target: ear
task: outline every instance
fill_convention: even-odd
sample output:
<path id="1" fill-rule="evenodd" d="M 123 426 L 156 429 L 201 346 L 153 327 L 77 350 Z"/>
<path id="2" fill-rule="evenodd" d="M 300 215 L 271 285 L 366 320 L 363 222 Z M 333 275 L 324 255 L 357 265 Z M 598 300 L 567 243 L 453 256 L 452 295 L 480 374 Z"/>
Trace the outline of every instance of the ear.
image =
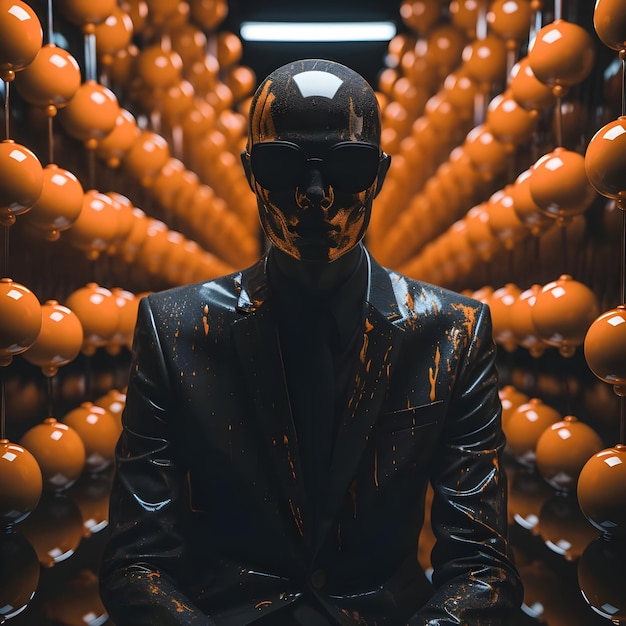
<path id="1" fill-rule="evenodd" d="M 251 190 L 255 192 L 253 183 L 253 179 L 250 162 L 250 155 L 247 150 L 244 149 L 241 153 L 240 156 L 244 171 L 249 185 Z"/>
<path id="2" fill-rule="evenodd" d="M 390 166 L 391 162 L 391 156 L 383 152 L 380 161 L 378 171 L 376 186 L 375 192 L 373 197 L 376 197 L 380 191 L 383 185 L 385 178 Z"/>

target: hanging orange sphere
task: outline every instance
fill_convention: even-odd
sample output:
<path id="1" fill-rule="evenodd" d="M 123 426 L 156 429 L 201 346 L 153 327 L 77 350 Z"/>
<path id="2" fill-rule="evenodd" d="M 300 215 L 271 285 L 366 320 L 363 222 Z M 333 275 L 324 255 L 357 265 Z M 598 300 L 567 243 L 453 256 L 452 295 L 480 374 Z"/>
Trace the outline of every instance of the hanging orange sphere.
<path id="1" fill-rule="evenodd" d="M 608 47 L 615 50 L 622 51 L 626 49 L 626 6 L 619 0 L 596 0 L 594 9 L 593 22 L 596 33 L 602 42 Z"/>
<path id="2" fill-rule="evenodd" d="M 587 461 L 604 447 L 601 438 L 595 430 L 572 415 L 566 415 L 563 420 L 551 425 L 541 434 L 536 447 L 536 465 L 539 472 L 549 485 L 558 491 L 570 492 L 575 490 L 580 472 Z"/>
<path id="3" fill-rule="evenodd" d="M 113 288 L 112 291 L 119 313 L 118 325 L 114 334 L 109 341 L 106 347 L 107 351 L 111 354 L 118 354 L 122 348 L 131 349 L 139 302 L 138 298 L 131 292 L 120 288 Z"/>
<path id="4" fill-rule="evenodd" d="M 119 166 L 125 155 L 139 136 L 141 131 L 137 125 L 135 117 L 126 109 L 120 107 L 113 129 L 105 136 L 98 140 L 96 149 L 96 153 L 100 158 L 104 159 L 109 167 L 115 168 Z"/>
<path id="5" fill-rule="evenodd" d="M 193 85 L 188 81 L 183 79 L 169 86 L 161 98 L 160 111 L 165 121 L 171 126 L 178 126 L 183 116 L 192 108 L 195 97 L 195 91 Z"/>
<path id="6" fill-rule="evenodd" d="M 490 5 L 489 9 L 486 15 L 487 22 L 494 33 L 505 41 L 517 43 L 523 42 L 528 36 L 531 24 L 532 13 L 530 4 L 528 0 L 494 0 Z"/>
<path id="7" fill-rule="evenodd" d="M 95 27 L 94 30 L 96 41 L 96 54 L 105 65 L 111 65 L 113 58 L 120 50 L 126 49 L 132 40 L 133 32 L 133 22 L 129 14 L 120 8 L 116 4 L 109 16 Z"/>
<path id="8" fill-rule="evenodd" d="M 520 293 L 516 301 L 512 306 L 510 313 L 510 318 L 511 330 L 518 345 L 527 349 L 531 355 L 536 358 L 542 356 L 545 351 L 546 346 L 539 336 L 532 320 L 532 308 L 536 302 L 536 298 L 541 289 L 541 285 L 535 284 L 529 288 Z"/>
<path id="9" fill-rule="evenodd" d="M 617 200 L 621 208 L 626 208 L 626 161 L 626 116 L 620 116 L 617 120 L 610 122 L 597 131 L 588 144 L 584 158 L 585 170 L 591 184 L 597 192 L 604 196 Z"/>
<path id="10" fill-rule="evenodd" d="M 97 146 L 97 142 L 111 132 L 115 126 L 120 110 L 117 98 L 111 90 L 93 80 L 87 80 L 78 89 L 67 105 L 60 113 L 59 117 L 62 125 L 67 132 L 75 138 L 86 142 L 93 141 L 93 145 L 87 145 L 94 148 Z"/>
<path id="11" fill-rule="evenodd" d="M 603 313 L 590 325 L 584 340 L 584 353 L 587 364 L 593 373 L 602 381 L 613 385 L 616 392 L 621 396 L 626 396 L 626 305 L 619 306 Z"/>
<path id="12" fill-rule="evenodd" d="M 143 186 L 147 187 L 151 185 L 154 179 L 166 164 L 170 157 L 169 143 L 160 135 L 151 131 L 146 131 L 141 132 L 126 154 L 123 163 L 124 170 L 128 173 Z"/>
<path id="13" fill-rule="evenodd" d="M 28 211 L 40 196 L 43 185 L 43 170 L 40 162 L 34 153 L 26 147 L 16 143 L 12 140 L 5 140 L 0 143 L 0 225 L 9 226 L 15 223 L 16 216 Z"/>
<path id="14" fill-rule="evenodd" d="M 9 278 L 1 278 L 0 283 L 0 366 L 6 366 L 10 364 L 13 357 L 26 351 L 35 341 L 41 329 L 42 321 L 42 310 L 38 299 L 29 289 Z"/>
<path id="15" fill-rule="evenodd" d="M 580 83 L 588 77 L 594 67 L 595 59 L 595 49 L 593 40 L 584 28 L 576 24 L 558 19 L 539 30 L 529 47 L 528 58 L 529 64 L 538 80 L 548 85 L 566 88 Z"/>
<path id="16" fill-rule="evenodd" d="M 514 65 L 510 72 L 509 79 L 509 87 L 513 98 L 523 107 L 528 110 L 543 110 L 553 106 L 556 101 L 556 97 L 551 87 L 540 81 L 535 75 L 527 57 L 524 57 Z"/>
<path id="17" fill-rule="evenodd" d="M 67 425 L 60 423 L 53 417 L 48 417 L 44 421 L 28 430 L 18 442 L 34 456 L 41 470 L 43 481 L 43 489 L 49 491 L 57 491 L 65 489 L 75 482 L 83 471 L 85 460 L 85 447 L 78 433 Z"/>
<path id="18" fill-rule="evenodd" d="M 494 291 L 488 299 L 488 304 L 491 311 L 493 326 L 493 336 L 495 341 L 509 351 L 513 351 L 517 346 L 512 330 L 510 321 L 511 309 L 521 292 L 520 288 L 513 283 L 507 283 L 506 285 Z"/>
<path id="19" fill-rule="evenodd" d="M 403 0 L 400 7 L 400 16 L 405 25 L 409 27 L 414 32 L 423 36 L 438 22 L 441 15 L 442 9 L 441 0 Z"/>
<path id="20" fill-rule="evenodd" d="M 467 135 L 463 145 L 466 153 L 471 160 L 474 166 L 485 178 L 490 180 L 505 169 L 509 159 L 509 151 L 506 145 L 499 141 L 493 134 L 487 124 L 479 124 L 472 129 Z"/>
<path id="21" fill-rule="evenodd" d="M 453 24 L 465 32 L 468 38 L 474 38 L 476 33 L 476 27 L 478 19 L 478 3 L 474 0 L 451 0 L 449 4 L 449 11 Z"/>
<path id="22" fill-rule="evenodd" d="M 111 291 L 94 283 L 88 283 L 87 285 L 74 291 L 67 297 L 66 304 L 78 316 L 84 332 L 82 351 L 88 355 L 93 354 L 97 348 L 104 346 L 115 332 L 119 321 L 119 310 L 116 304 L 115 299 Z"/>
<path id="23" fill-rule="evenodd" d="M 85 470 L 92 473 L 101 472 L 113 464 L 115 446 L 121 432 L 114 417 L 104 408 L 89 402 L 84 402 L 78 407 L 70 411 L 62 418 L 62 422 L 78 433 L 85 447 Z"/>
<path id="24" fill-rule="evenodd" d="M 99 24 L 104 21 L 113 13 L 116 7 L 116 0 L 56 0 L 59 11 L 67 20 L 74 24 L 85 28 Z"/>
<path id="25" fill-rule="evenodd" d="M 532 175 L 532 167 L 518 175 L 514 183 L 509 190 L 513 199 L 513 208 L 520 219 L 526 226 L 532 235 L 536 237 L 555 224 L 555 219 L 544 212 L 537 204 L 534 200 L 530 191 L 530 178 Z"/>
<path id="26" fill-rule="evenodd" d="M 545 429 L 562 419 L 561 414 L 555 409 L 538 398 L 532 398 L 526 403 L 518 406 L 509 416 L 505 433 L 507 440 L 506 449 L 520 464 L 528 466 L 534 466 L 536 461 L 536 446 Z"/>
<path id="27" fill-rule="evenodd" d="M 206 54 L 207 36 L 200 28 L 190 23 L 188 23 L 174 29 L 170 34 L 172 46 L 180 56 L 183 61 L 183 67 L 194 62 L 201 61 Z"/>
<path id="28" fill-rule="evenodd" d="M 4 531 L 8 526 L 19 522 L 26 518 L 36 507 L 41 496 L 43 483 L 41 470 L 34 456 L 25 448 L 6 439 L 0 439 L 0 492 L 2 496 L 0 500 L 0 526 Z"/>
<path id="29" fill-rule="evenodd" d="M 597 299 L 593 291 L 583 284 L 564 274 L 556 280 L 545 285 L 537 295 L 535 303 L 531 310 L 533 323 L 543 341 L 549 345 L 558 348 L 562 356 L 568 357 L 573 355 L 577 347 L 583 344 L 587 331 L 599 313 Z"/>
<path id="30" fill-rule="evenodd" d="M 214 30 L 226 17 L 228 13 L 228 4 L 226 0 L 190 0 L 190 17 L 204 29 L 210 31 Z"/>
<path id="31" fill-rule="evenodd" d="M 68 308 L 53 300 L 48 300 L 41 307 L 42 318 L 41 329 L 35 341 L 23 355 L 26 361 L 41 368 L 44 375 L 53 376 L 57 373 L 58 368 L 71 362 L 79 355 L 83 340 L 83 331 L 81 323 L 77 316 Z"/>
<path id="32" fill-rule="evenodd" d="M 596 192 L 587 178 L 585 167 L 585 157 L 578 153 L 558 146 L 551 152 L 541 157 L 533 166 L 529 184 L 530 192 L 533 199 L 540 208 L 546 215 L 563 220 L 584 213 L 591 205 L 596 196 Z"/>
<path id="33" fill-rule="evenodd" d="M 183 68 L 183 63 L 179 54 L 173 50 L 166 50 L 160 45 L 150 45 L 141 50 L 137 59 L 136 66 L 137 75 L 144 85 L 150 88 L 162 89 L 171 85 L 175 82 L 180 79 Z"/>
<path id="34" fill-rule="evenodd" d="M 6 81 L 12 80 L 17 72 L 22 70 L 32 62 L 42 47 L 43 33 L 40 21 L 33 9 L 26 3 L 19 0 L 1 0 L 0 5 L 0 31 L 3 35 L 0 39 L 0 78 Z"/>
<path id="35" fill-rule="evenodd" d="M 84 616 L 89 616 L 94 624 L 103 624 L 109 621 L 107 612 L 100 597 L 99 590 L 99 578 L 94 572 L 88 569 L 83 569 L 60 588 L 46 604 L 46 615 L 56 622 L 69 626 L 82 626 L 85 621 Z"/>
<path id="36" fill-rule="evenodd" d="M 77 219 L 66 232 L 69 242 L 75 247 L 83 251 L 88 259 L 96 259 L 113 243 L 118 232 L 118 213 L 112 199 L 108 196 L 94 189 L 90 189 L 85 192 L 80 213 Z"/>
<path id="37" fill-rule="evenodd" d="M 536 110 L 529 111 L 519 105 L 509 92 L 505 92 L 491 99 L 487 109 L 486 121 L 492 133 L 500 142 L 514 146 L 520 145 L 530 140 L 537 127 L 538 117 Z"/>
<path id="38" fill-rule="evenodd" d="M 519 406 L 528 402 L 529 398 L 526 394 L 512 385 L 506 385 L 499 389 L 498 393 L 502 406 L 502 416 L 501 418 L 503 430 L 506 430 L 506 426 L 509 418 L 515 409 Z"/>
<path id="39" fill-rule="evenodd" d="M 506 79 L 507 61 L 506 45 L 502 39 L 494 35 L 488 35 L 482 39 L 477 39 L 465 46 L 462 53 L 463 67 L 476 82 L 482 85 L 490 86 L 493 84 L 500 84 Z"/>
<path id="40" fill-rule="evenodd" d="M 608 537 L 626 538 L 626 444 L 618 444 L 613 447 L 605 449 L 597 453 L 588 460 L 580 472 L 577 487 L 577 495 L 583 513 L 590 523 Z"/>
<path id="41" fill-rule="evenodd" d="M 59 238 L 61 232 L 67 230 L 77 219 L 81 211 L 84 195 L 84 191 L 80 182 L 73 173 L 55 164 L 49 164 L 43 170 L 43 184 L 40 196 L 25 216 L 25 220 L 28 225 L 43 233 L 46 240 L 55 241 Z"/>
<path id="42" fill-rule="evenodd" d="M 502 243 L 505 249 L 509 250 L 513 250 L 516 244 L 521 241 L 528 235 L 528 231 L 515 212 L 513 199 L 510 192 L 510 185 L 491 195 L 489 199 L 485 204 L 485 209 L 489 216 L 488 223 L 494 234 Z"/>
<path id="43" fill-rule="evenodd" d="M 465 34 L 459 29 L 452 24 L 443 24 L 433 28 L 426 37 L 429 57 L 437 69 L 440 77 L 445 77 L 459 65 L 461 61 L 464 48 L 467 42 Z"/>

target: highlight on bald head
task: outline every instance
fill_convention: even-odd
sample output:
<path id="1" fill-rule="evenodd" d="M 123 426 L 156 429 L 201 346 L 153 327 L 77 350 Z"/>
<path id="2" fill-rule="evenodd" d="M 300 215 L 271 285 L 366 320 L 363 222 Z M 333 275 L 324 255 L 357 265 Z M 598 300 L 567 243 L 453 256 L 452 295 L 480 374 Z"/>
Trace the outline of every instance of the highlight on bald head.
<path id="1" fill-rule="evenodd" d="M 307 59 L 287 64 L 275 70 L 260 84 L 252 99 L 250 113 L 249 139 L 252 143 L 285 139 L 288 135 L 289 140 L 297 142 L 301 145 L 320 140 L 327 131 L 337 132 L 343 141 L 360 141 L 379 145 L 381 128 L 379 105 L 373 89 L 361 75 L 346 66 L 329 60 Z"/>

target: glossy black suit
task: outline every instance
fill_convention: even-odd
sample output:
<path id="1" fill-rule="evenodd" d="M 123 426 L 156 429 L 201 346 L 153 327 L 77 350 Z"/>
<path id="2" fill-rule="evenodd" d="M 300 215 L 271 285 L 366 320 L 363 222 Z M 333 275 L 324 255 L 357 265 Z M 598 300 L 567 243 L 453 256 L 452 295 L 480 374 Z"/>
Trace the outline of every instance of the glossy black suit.
<path id="1" fill-rule="evenodd" d="M 353 384 L 340 423 L 322 523 L 315 533 L 310 526 L 295 429 L 290 410 L 265 260 L 230 276 L 149 296 L 141 302 L 122 436 L 118 447 L 117 474 L 111 496 L 111 534 L 101 574 L 102 596 L 117 625 L 208 624 L 241 626 L 262 618 L 265 625 L 300 603 L 318 606 L 332 624 L 484 625 L 507 624 L 510 612 L 522 599 L 519 578 L 507 556 L 505 483 L 498 458 L 503 446 L 489 311 L 482 303 L 397 275 L 367 256 L 369 279 L 359 352 L 355 356 Z M 435 591 L 430 599 L 417 558 L 417 543 L 424 516 L 424 496 L 429 478 L 434 488 L 433 523 L 438 542 L 433 554 Z"/>

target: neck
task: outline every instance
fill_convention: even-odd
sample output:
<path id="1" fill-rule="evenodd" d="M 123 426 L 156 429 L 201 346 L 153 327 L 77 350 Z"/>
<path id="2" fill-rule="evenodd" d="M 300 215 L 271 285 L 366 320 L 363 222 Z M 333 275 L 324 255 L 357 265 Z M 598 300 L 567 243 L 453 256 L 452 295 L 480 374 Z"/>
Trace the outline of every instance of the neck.
<path id="1" fill-rule="evenodd" d="M 345 281 L 360 263 L 363 252 L 362 245 L 360 244 L 348 252 L 332 262 L 324 261 L 307 261 L 297 260 L 276 248 L 271 249 L 278 268 L 282 274 L 293 281 L 301 288 L 311 291 L 325 292 L 330 291 Z"/>

